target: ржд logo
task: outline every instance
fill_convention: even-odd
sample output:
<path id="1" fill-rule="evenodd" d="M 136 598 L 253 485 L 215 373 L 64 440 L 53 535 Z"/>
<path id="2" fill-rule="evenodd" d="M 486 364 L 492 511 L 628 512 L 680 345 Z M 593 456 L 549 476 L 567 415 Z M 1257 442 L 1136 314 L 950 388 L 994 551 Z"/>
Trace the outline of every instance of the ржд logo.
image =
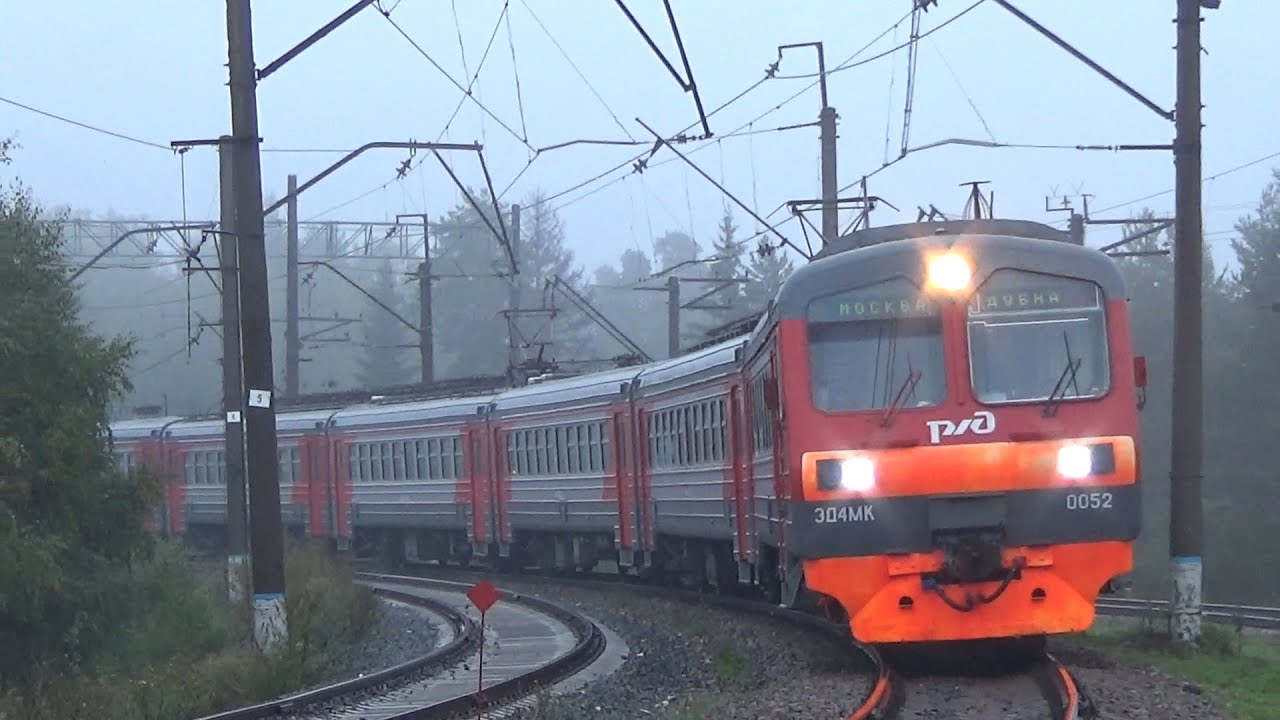
<path id="1" fill-rule="evenodd" d="M 958 424 L 948 420 L 933 420 L 925 422 L 930 432 L 930 444 L 939 444 L 943 438 L 963 435 L 969 433 L 984 435 L 994 432 L 996 426 L 995 415 L 988 411 L 977 411 L 973 416 L 961 420 Z"/>

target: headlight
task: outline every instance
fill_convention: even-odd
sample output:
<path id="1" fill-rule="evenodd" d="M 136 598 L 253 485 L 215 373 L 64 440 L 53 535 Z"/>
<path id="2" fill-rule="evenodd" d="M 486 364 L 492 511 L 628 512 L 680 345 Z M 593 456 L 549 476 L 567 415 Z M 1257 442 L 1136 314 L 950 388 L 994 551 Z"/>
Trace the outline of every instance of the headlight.
<path id="1" fill-rule="evenodd" d="M 856 457 L 843 460 L 840 464 L 840 487 L 845 490 L 855 492 L 864 492 L 870 490 L 875 484 L 875 465 L 871 459 L 863 457 Z"/>
<path id="2" fill-rule="evenodd" d="M 1057 469 L 1059 474 L 1066 478 L 1077 480 L 1086 478 L 1093 473 L 1093 452 L 1090 447 L 1082 445 L 1069 445 L 1059 449 L 1057 459 Z"/>
<path id="3" fill-rule="evenodd" d="M 851 457 L 843 459 L 822 459 L 817 461 L 816 470 L 817 487 L 820 491 L 827 492 L 842 490 L 852 492 L 865 492 L 875 487 L 875 461 L 868 457 Z"/>
<path id="4" fill-rule="evenodd" d="M 928 261 L 927 270 L 927 282 L 929 286 L 943 291 L 956 292 L 968 288 L 971 278 L 971 269 L 966 259 L 953 251 L 933 257 Z"/>

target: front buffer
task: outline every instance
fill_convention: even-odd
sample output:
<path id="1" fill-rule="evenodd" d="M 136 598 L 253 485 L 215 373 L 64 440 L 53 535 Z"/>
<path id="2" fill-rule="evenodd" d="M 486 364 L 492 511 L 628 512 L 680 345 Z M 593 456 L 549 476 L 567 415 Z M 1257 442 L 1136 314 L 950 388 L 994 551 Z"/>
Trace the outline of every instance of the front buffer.
<path id="1" fill-rule="evenodd" d="M 787 550 L 803 560 L 807 588 L 837 600 L 849 615 L 853 637 L 864 643 L 897 643 L 1000 638 L 1083 631 L 1093 624 L 1097 594 L 1109 580 L 1132 570 L 1132 543 L 1140 530 L 1140 496 L 1132 437 L 1118 436 L 1020 443 L 1001 443 L 863 451 L 814 452 L 803 455 L 805 501 L 795 505 Z"/>

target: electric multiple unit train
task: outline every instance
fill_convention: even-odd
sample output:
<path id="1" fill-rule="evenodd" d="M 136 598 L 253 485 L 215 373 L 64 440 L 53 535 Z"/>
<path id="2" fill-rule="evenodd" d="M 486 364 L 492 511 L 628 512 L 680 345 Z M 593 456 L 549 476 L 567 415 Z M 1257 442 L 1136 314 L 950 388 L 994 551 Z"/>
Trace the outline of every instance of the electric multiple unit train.
<path id="1" fill-rule="evenodd" d="M 1120 272 L 1109 258 L 1044 225 L 1022 221 L 977 220 L 911 224 L 863 230 L 844 237 L 789 277 L 751 331 L 661 362 L 461 396 L 277 412 L 283 520 L 298 533 L 360 545 L 380 540 L 412 559 L 590 570 L 603 560 L 628 573 L 730 589 L 755 588 L 769 600 L 795 606 L 817 602 L 846 619 L 857 641 L 885 643 L 1032 637 L 1087 629 L 1093 621 L 1096 597 L 1130 568 L 1140 520 L 1137 400 L 1145 366 L 1131 352 L 1127 301 Z M 125 467 L 146 463 L 171 479 L 153 527 L 172 536 L 216 533 L 226 524 L 222 419 L 143 418 L 113 425 L 116 453 Z"/>

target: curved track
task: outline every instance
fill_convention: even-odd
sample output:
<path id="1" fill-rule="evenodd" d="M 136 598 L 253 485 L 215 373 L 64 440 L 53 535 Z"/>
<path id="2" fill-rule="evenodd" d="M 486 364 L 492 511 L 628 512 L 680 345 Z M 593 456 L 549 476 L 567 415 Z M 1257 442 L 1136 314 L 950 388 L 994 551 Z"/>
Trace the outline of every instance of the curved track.
<path id="1" fill-rule="evenodd" d="M 204 717 L 199 720 L 255 720 L 262 718 L 286 716 L 337 699 L 371 691 L 416 674 L 442 669 L 461 659 L 478 647 L 480 636 L 478 627 L 464 614 L 448 603 L 407 592 L 399 588 L 388 586 L 374 589 L 379 597 L 404 603 L 424 610 L 434 616 L 440 632 L 435 647 L 417 658 L 382 670 L 269 701 L 222 712 Z"/>
<path id="2" fill-rule="evenodd" d="M 829 621 L 817 615 L 781 607 L 737 596 L 712 594 L 679 588 L 636 583 L 621 576 L 582 577 L 573 575 L 565 576 L 526 570 L 528 576 L 557 580 L 577 586 L 619 592 L 637 593 L 649 596 L 713 605 L 730 611 L 780 620 L 829 637 L 855 661 L 876 677 L 870 689 L 862 699 L 851 717 L 855 720 L 878 720 L 891 717 L 898 701 L 898 680 L 877 649 L 853 641 L 846 627 Z M 393 578 L 398 582 L 417 580 L 430 583 L 448 582 L 465 588 L 469 583 L 459 581 L 464 577 L 471 581 L 480 579 L 485 574 L 452 566 L 428 565 L 415 565 L 412 571 L 432 574 L 431 580 L 419 575 L 410 576 L 361 573 L 358 577 L 380 577 Z M 442 575 L 453 579 L 447 581 L 438 579 Z"/>
<path id="3" fill-rule="evenodd" d="M 481 628 L 465 594 L 468 586 L 459 583 L 411 577 L 361 573 L 356 580 L 372 587 L 377 595 L 422 608 L 438 617 L 444 629 L 434 648 L 415 660 L 371 674 L 286 697 L 201 718 L 205 720 L 256 720 L 260 718 L 304 718 L 378 720 L 429 720 L 467 716 L 480 707 L 491 707 L 526 696 L 542 685 L 565 678 L 590 664 L 604 650 L 604 636 L 597 626 L 580 615 L 545 601 L 507 593 L 486 615 L 483 635 L 484 673 L 483 695 L 477 693 L 480 668 Z"/>

